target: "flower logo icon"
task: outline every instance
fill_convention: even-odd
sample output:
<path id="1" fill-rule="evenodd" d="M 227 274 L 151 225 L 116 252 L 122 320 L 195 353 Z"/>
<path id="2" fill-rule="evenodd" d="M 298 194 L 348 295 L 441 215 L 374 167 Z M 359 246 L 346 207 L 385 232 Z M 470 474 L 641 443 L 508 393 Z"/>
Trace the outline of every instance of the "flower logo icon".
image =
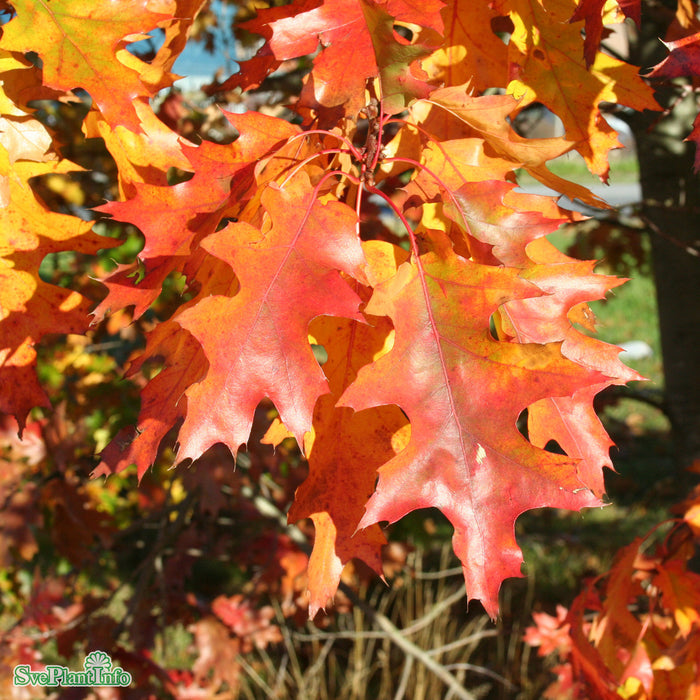
<path id="1" fill-rule="evenodd" d="M 109 672 L 112 667 L 112 662 L 110 656 L 104 652 L 99 650 L 91 652 L 85 657 L 84 666 L 85 671 L 98 670 L 104 672 Z"/>

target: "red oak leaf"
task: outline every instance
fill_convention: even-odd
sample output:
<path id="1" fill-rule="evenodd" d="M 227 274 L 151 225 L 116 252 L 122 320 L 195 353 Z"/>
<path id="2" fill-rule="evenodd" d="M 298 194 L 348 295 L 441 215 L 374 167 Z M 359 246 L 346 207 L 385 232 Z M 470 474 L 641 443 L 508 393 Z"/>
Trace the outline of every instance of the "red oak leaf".
<path id="1" fill-rule="evenodd" d="M 536 285 L 545 294 L 535 297 L 510 301 L 499 312 L 501 332 L 520 343 L 539 343 L 562 342 L 562 354 L 577 363 L 596 370 L 610 379 L 580 389 L 572 396 L 550 397 L 536 402 L 528 408 L 528 431 L 530 442 L 543 448 L 554 439 L 569 457 L 581 459 L 578 469 L 580 479 L 599 497 L 604 493 L 603 465 L 612 468 L 609 452 L 612 442 L 593 409 L 593 397 L 608 385 L 640 379 L 639 375 L 622 364 L 619 359 L 619 349 L 587 336 L 575 329 L 571 315 L 589 301 L 604 298 L 607 292 L 625 280 L 593 273 L 594 263 L 575 260 L 561 253 L 543 237 L 567 220 L 549 198 L 516 193 L 513 185 L 503 182 L 467 183 L 454 192 L 446 213 L 475 239 L 489 245 L 489 251 L 479 260 L 494 265 L 489 255 L 495 256 L 497 262 L 524 268 L 520 276 Z M 479 249 L 469 241 L 467 246 L 475 260 Z M 458 238 L 453 231 L 452 239 L 459 243 Z"/>
<path id="2" fill-rule="evenodd" d="M 254 409 L 265 396 L 273 400 L 283 421 L 302 445 L 305 432 L 311 429 L 314 404 L 319 396 L 328 392 L 328 385 L 308 342 L 308 323 L 319 315 L 343 316 L 363 320 L 357 309 L 361 301 L 339 274 L 339 270 L 361 279 L 364 257 L 356 231 L 356 214 L 350 207 L 337 201 L 321 203 L 306 174 L 300 173 L 283 187 L 273 184 L 264 189 L 260 200 L 267 215 L 262 232 L 246 222 L 234 223 L 207 238 L 202 245 L 208 251 L 231 265 L 240 280 L 240 292 L 233 297 L 209 296 L 174 318 L 199 340 L 211 365 L 204 380 L 187 391 L 188 413 L 180 433 L 179 460 L 197 457 L 217 441 L 228 445 L 234 455 L 249 436 Z"/>
<path id="3" fill-rule="evenodd" d="M 321 46 L 321 51 L 315 59 L 311 75 L 316 101 L 325 107 L 344 106 L 347 114 L 354 115 L 366 104 L 365 89 L 367 80 L 380 76 L 383 96 L 388 98 L 384 108 L 391 112 L 402 111 L 405 101 L 429 88 L 410 66 L 413 62 L 430 54 L 437 46 L 426 44 L 408 44 L 392 31 L 395 21 L 415 24 L 429 29 L 436 34 L 442 32 L 443 24 L 440 16 L 441 0 L 431 0 L 417 7 L 407 0 L 385 0 L 378 2 L 367 0 L 307 0 L 300 3 L 259 11 L 257 18 L 241 25 L 246 29 L 266 37 L 266 43 L 255 58 L 242 64 L 241 70 L 218 89 L 240 86 L 246 88 L 256 86 L 283 61 L 312 54 Z"/>
<path id="4" fill-rule="evenodd" d="M 411 439 L 406 449 L 381 468 L 377 490 L 368 503 L 360 528 L 384 520 L 393 522 L 417 508 L 438 507 L 454 524 L 453 546 L 462 563 L 469 598 L 478 598 L 493 618 L 498 612 L 498 591 L 504 578 L 521 575 L 522 556 L 514 537 L 515 518 L 528 509 L 546 506 L 574 509 L 600 504 L 576 476 L 576 461 L 533 447 L 516 429 L 517 416 L 530 404 L 545 397 L 568 395 L 591 383 L 592 373 L 562 357 L 559 344 L 519 344 L 495 341 L 489 331 L 490 316 L 507 300 L 539 296 L 539 290 L 517 277 L 517 269 L 479 265 L 456 256 L 444 236 L 434 235 L 435 250 L 401 266 L 393 279 L 377 286 L 365 311 L 375 315 L 389 315 L 397 329 L 393 350 L 360 372 L 357 379 L 342 396 L 339 404 L 360 410 L 373 405 L 398 404 L 411 420 Z"/>
<path id="5" fill-rule="evenodd" d="M 662 42 L 670 49 L 670 54 L 660 63 L 645 77 L 663 80 L 670 80 L 680 77 L 700 77 L 700 32 L 674 41 Z M 696 142 L 696 153 L 694 167 L 696 172 L 700 171 L 700 115 L 695 120 L 692 131 L 686 140 Z"/>
<path id="6" fill-rule="evenodd" d="M 531 243 L 555 231 L 563 224 L 576 219 L 572 212 L 562 211 L 550 197 L 524 194 L 516 191 L 516 186 L 504 181 L 462 182 L 453 178 L 447 180 L 447 184 L 457 185 L 446 199 L 445 212 L 462 230 L 478 241 L 488 244 L 492 258 L 479 259 L 472 250 L 471 258 L 489 264 L 503 264 L 513 267 L 526 268 L 532 266 L 532 261 L 528 254 L 528 248 Z M 459 246 L 459 238 L 453 234 L 453 242 Z"/>
<path id="7" fill-rule="evenodd" d="M 135 224 L 144 235 L 145 245 L 139 256 L 140 264 L 121 267 L 102 280 L 110 293 L 92 313 L 98 321 L 110 310 L 135 305 L 134 316 L 138 319 L 161 293 L 163 281 L 174 270 L 181 271 L 201 240 L 215 231 L 227 206 L 234 202 L 239 204 L 250 197 L 245 193 L 253 186 L 255 163 L 276 146 L 298 133 L 299 128 L 281 119 L 256 113 L 238 114 L 223 112 L 227 119 L 242 134 L 233 144 L 225 146 L 204 142 L 199 146 L 183 147 L 194 174 L 188 181 L 172 186 L 161 186 L 148 183 L 134 183 L 135 196 L 126 201 L 109 203 L 99 208 L 117 220 Z"/>
<path id="8" fill-rule="evenodd" d="M 387 541 L 378 524 L 357 531 L 367 499 L 374 489 L 377 468 L 400 450 L 410 429 L 402 412 L 395 406 L 384 406 L 357 413 L 348 408 L 334 406 L 342 393 L 356 378 L 358 370 L 386 350 L 387 337 L 394 331 L 387 317 L 371 317 L 369 325 L 346 319 L 322 316 L 311 323 L 312 339 L 326 350 L 327 359 L 323 366 L 331 393 L 321 397 L 315 406 L 313 432 L 307 436 L 305 447 L 309 470 L 308 476 L 297 490 L 287 518 L 291 522 L 310 517 L 315 529 L 313 549 L 308 564 L 309 616 L 313 617 L 333 600 L 345 565 L 353 558 L 359 558 L 382 576 L 382 548 Z M 397 261 L 406 259 L 406 252 L 386 242 L 372 241 L 363 244 L 368 263 L 368 275 L 375 283 L 395 275 Z M 265 442 L 277 444 L 290 435 L 279 423 L 266 434 Z M 370 292 L 358 286 L 358 294 L 368 299 Z"/>
<path id="9" fill-rule="evenodd" d="M 700 75 L 700 32 L 673 41 L 663 42 L 671 53 L 647 74 L 647 77 L 669 80 L 679 77 L 688 77 Z"/>
<path id="10" fill-rule="evenodd" d="M 382 348 L 391 329 L 387 319 L 379 319 L 371 326 L 344 319 L 322 317 L 312 323 L 314 339 L 328 351 L 328 361 L 323 365 L 332 393 L 320 398 L 315 408 L 313 440 L 307 440 L 309 475 L 297 490 L 288 516 L 290 523 L 310 516 L 315 526 L 314 548 L 309 561 L 309 613 L 311 618 L 334 597 L 344 565 L 354 557 L 361 559 L 382 576 L 381 550 L 387 539 L 377 524 L 358 531 L 357 526 L 364 513 L 364 506 L 375 485 L 377 468 L 395 455 L 393 436 L 408 422 L 397 406 L 385 406 L 357 413 L 348 408 L 334 407 L 342 391 L 354 380 L 360 366 L 370 361 Z"/>
<path id="11" fill-rule="evenodd" d="M 585 21 L 584 54 L 588 68 L 594 63 L 596 54 L 599 49 L 604 30 L 603 17 L 607 0 L 580 0 L 570 21 L 572 23 L 580 21 Z M 641 21 L 641 0 L 619 0 L 618 5 L 623 14 L 634 21 L 639 28 Z"/>
<path id="12" fill-rule="evenodd" d="M 619 358 L 620 349 L 584 334 L 574 327 L 571 316 L 574 310 L 589 301 L 604 298 L 607 292 L 623 283 L 622 279 L 593 273 L 594 261 L 577 261 L 561 253 L 547 240 L 541 239 L 527 249 L 536 264 L 521 275 L 542 290 L 546 295 L 531 299 L 515 300 L 504 305 L 501 317 L 506 331 L 519 342 L 562 342 L 562 354 L 580 365 L 598 371 L 605 379 L 580 389 L 571 396 L 551 397 L 534 403 L 528 410 L 528 429 L 531 442 L 542 448 L 552 439 L 572 458 L 579 458 L 578 472 L 582 482 L 599 497 L 605 492 L 602 466 L 613 467 L 608 450 L 613 444 L 594 410 L 593 401 L 596 394 L 611 384 L 623 384 L 629 381 L 643 379 L 640 375 L 624 365 Z"/>

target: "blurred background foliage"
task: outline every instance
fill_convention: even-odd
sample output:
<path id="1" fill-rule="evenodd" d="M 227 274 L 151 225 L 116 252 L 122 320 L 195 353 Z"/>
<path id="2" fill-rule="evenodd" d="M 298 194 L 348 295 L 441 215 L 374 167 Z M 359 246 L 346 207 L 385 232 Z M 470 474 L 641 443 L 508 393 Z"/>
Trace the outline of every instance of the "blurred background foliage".
<path id="1" fill-rule="evenodd" d="M 335 607 L 308 622 L 305 593 L 305 566 L 313 529 L 309 522 L 288 528 L 283 518 L 307 468 L 297 449 L 286 442 L 275 451 L 253 439 L 235 467 L 227 450 L 214 448 L 192 466 L 173 470 L 172 440 L 138 486 L 132 469 L 98 482 L 89 480 L 97 455 L 122 428 L 137 422 L 140 389 L 161 367 L 151 362 L 131 376 L 125 371 L 155 321 L 167 319 L 183 293 L 182 278 L 170 277 L 154 307 L 135 322 L 123 311 L 92 327 L 86 335 L 46 338 L 39 347 L 39 377 L 50 394 L 53 411 L 35 410 L 21 442 L 11 419 L 0 422 L 0 695 L 27 698 L 11 686 L 11 667 L 18 663 L 59 663 L 78 669 L 87 649 L 107 648 L 115 663 L 133 672 L 139 692 L 123 697 L 435 698 L 444 692 L 443 684 L 418 659 L 405 654 L 365 608 L 373 608 L 433 659 L 451 671 L 473 697 L 539 699 L 551 680 L 551 661 L 536 655 L 522 639 L 534 609 L 554 613 L 557 604 L 570 605 L 585 578 L 607 571 L 619 549 L 668 517 L 669 507 L 685 495 L 688 483 L 679 478 L 665 402 L 658 317 L 650 257 L 650 230 L 634 206 L 556 232 L 555 243 L 577 257 L 600 259 L 600 271 L 634 278 L 595 306 L 601 339 L 615 344 L 643 340 L 649 349 L 627 361 L 650 381 L 600 396 L 600 413 L 617 446 L 612 452 L 616 471 L 606 474 L 610 506 L 581 513 L 531 511 L 518 521 L 518 535 L 527 563 L 527 578 L 508 581 L 502 593 L 502 616 L 492 625 L 477 604 L 465 610 L 462 572 L 448 545 L 452 530 L 438 511 L 415 512 L 392 528 L 384 557 L 385 585 L 359 564 L 347 567 Z M 39 272 L 43 280 L 78 290 L 97 304 L 106 292 L 96 280 L 118 265 L 135 261 L 144 243 L 138 229 L 98 215 L 93 208 L 118 197 L 116 166 L 100 138 L 84 139 L 80 126 L 91 104 L 84 93 L 78 102 L 43 101 L 33 106 L 65 156 L 85 169 L 80 172 L 36 178 L 31 186 L 50 209 L 96 220 L 95 231 L 124 243 L 93 257 L 67 251 L 46 257 Z M 294 93 L 307 66 L 299 60 L 246 96 L 216 88 L 228 76 L 223 70 L 203 92 L 173 90 L 158 99 L 159 117 L 191 140 L 232 141 L 236 136 L 218 108 L 283 111 L 284 96 Z M 224 59 L 222 67 L 233 73 L 236 56 L 253 51 L 259 39 L 231 29 L 234 21 L 252 17 L 259 2 L 215 2 L 198 17 L 191 39 Z M 272 405 L 260 405 L 253 432 L 261 438 L 275 415 Z M 142 58 L 158 49 L 156 38 L 138 44 Z M 634 152 L 618 168 L 636 178 Z M 566 178 L 584 178 L 580 166 L 565 164 Z M 187 176 L 173 170 L 171 183 Z"/>

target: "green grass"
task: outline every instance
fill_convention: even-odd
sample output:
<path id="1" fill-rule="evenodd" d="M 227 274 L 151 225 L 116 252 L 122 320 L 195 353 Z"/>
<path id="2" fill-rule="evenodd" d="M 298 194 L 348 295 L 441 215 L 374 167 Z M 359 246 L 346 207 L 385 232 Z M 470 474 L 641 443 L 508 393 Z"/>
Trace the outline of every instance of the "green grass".
<path id="1" fill-rule="evenodd" d="M 662 354 L 654 283 L 651 277 L 640 274 L 611 292 L 605 300 L 594 302 L 590 305 L 598 320 L 598 337 L 605 342 L 617 345 L 634 340 L 642 340 L 652 348 L 653 356 L 648 358 L 632 359 L 622 359 L 647 380 L 629 384 L 633 392 L 640 392 L 656 399 L 661 399 L 664 387 Z M 629 431 L 641 437 L 645 433 L 667 433 L 670 429 L 669 420 L 659 409 L 645 402 L 626 399 L 604 409 L 604 416 L 608 421 L 625 425 Z"/>
<path id="2" fill-rule="evenodd" d="M 559 176 L 585 186 L 600 184 L 600 179 L 590 173 L 582 157 L 576 152 L 570 152 L 548 162 L 548 167 L 550 171 Z M 637 182 L 639 178 L 638 162 L 635 153 L 622 149 L 610 153 L 610 184 Z M 524 170 L 518 171 L 518 180 L 520 184 L 526 186 L 539 182 Z"/>
<path id="3" fill-rule="evenodd" d="M 654 283 L 650 276 L 640 274 L 631 279 L 622 286 L 611 291 L 605 300 L 593 302 L 589 304 L 597 319 L 598 337 L 602 340 L 616 345 L 634 340 L 643 340 L 653 349 L 653 357 L 626 361 L 629 365 L 650 380 L 650 386 L 663 389 L 663 381 L 660 338 L 655 289 Z"/>
<path id="4" fill-rule="evenodd" d="M 518 543 L 522 546 L 525 563 L 525 573 L 535 578 L 537 590 L 536 598 L 540 604 L 556 601 L 568 605 L 572 596 L 580 590 L 580 583 L 585 577 L 599 575 L 610 568 L 619 549 L 649 532 L 654 526 L 668 518 L 668 513 L 662 506 L 650 507 L 620 505 L 614 502 L 605 507 L 586 509 L 580 512 L 546 509 L 528 512 L 517 520 Z"/>

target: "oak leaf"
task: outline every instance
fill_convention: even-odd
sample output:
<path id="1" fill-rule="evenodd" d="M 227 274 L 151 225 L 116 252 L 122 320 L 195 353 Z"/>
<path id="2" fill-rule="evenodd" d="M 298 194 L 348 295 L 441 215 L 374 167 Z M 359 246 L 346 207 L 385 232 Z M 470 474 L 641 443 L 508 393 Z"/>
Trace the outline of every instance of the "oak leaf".
<path id="1" fill-rule="evenodd" d="M 511 169 L 523 167 L 543 184 L 568 196 L 595 207 L 608 207 L 601 199 L 582 186 L 568 181 L 552 173 L 545 163 L 573 149 L 575 143 L 564 138 L 528 139 L 516 133 L 510 122 L 523 101 L 519 103 L 510 95 L 470 96 L 464 86 L 450 86 L 433 91 L 427 100 L 418 102 L 413 109 L 414 119 L 420 115 L 420 122 L 425 121 L 427 131 L 435 135 L 432 140 L 436 142 L 449 142 L 453 134 L 457 137 L 474 136 L 482 139 L 485 153 L 509 162 Z M 459 159 L 453 167 L 459 174 Z M 482 180 L 494 178 L 482 176 Z"/>
<path id="2" fill-rule="evenodd" d="M 606 25 L 620 23 L 626 16 L 634 20 L 639 28 L 640 22 L 640 5 L 639 0 L 628 0 L 620 2 L 610 3 L 606 0 L 581 0 L 570 20 L 571 23 L 584 21 L 585 32 L 584 41 L 584 55 L 587 67 L 591 66 L 595 60 L 596 54 L 600 48 L 601 41 L 604 37 Z"/>
<path id="3" fill-rule="evenodd" d="M 700 76 L 700 32 L 673 41 L 663 42 L 670 51 L 669 55 L 648 73 L 647 77 L 668 81 L 680 77 L 695 77 Z M 692 131 L 687 140 L 696 142 L 696 152 L 694 167 L 696 172 L 700 170 L 700 115 L 695 120 Z"/>
<path id="4" fill-rule="evenodd" d="M 167 1 L 163 3 L 163 11 L 168 13 L 170 17 L 159 22 L 159 27 L 163 32 L 163 42 L 153 59 L 148 63 L 148 67 L 138 67 L 143 82 L 153 90 L 157 91 L 169 87 L 178 76 L 171 72 L 175 62 L 187 45 L 190 30 L 194 23 L 197 16 L 205 5 L 207 0 L 175 0 L 172 4 Z M 155 3 L 151 2 L 150 7 Z"/>
<path id="5" fill-rule="evenodd" d="M 698 632 L 698 575 L 688 570 L 688 560 L 694 555 L 696 542 L 686 524 L 679 520 L 655 551 L 650 551 L 647 540 L 654 534 L 655 528 L 644 538 L 637 538 L 619 552 L 609 572 L 589 582 L 573 603 L 567 615 L 557 629 L 560 642 L 557 647 L 558 656 L 572 671 L 581 695 L 613 699 L 623 694 L 638 697 L 692 697 L 697 690 L 697 661 L 700 642 Z M 530 643 L 541 643 L 548 640 L 531 627 L 528 635 Z M 546 690 L 545 697 L 554 697 L 559 683 Z"/>
<path id="6" fill-rule="evenodd" d="M 15 414 L 22 432 L 29 409 L 35 406 L 50 407 L 50 403 L 35 374 L 36 357 L 35 344 L 49 333 L 83 333 L 87 327 L 90 302 L 77 292 L 55 286 L 41 280 L 38 273 L 40 264 L 46 255 L 65 250 L 92 253 L 115 245 L 115 241 L 92 234 L 90 224 L 75 217 L 50 211 L 34 194 L 29 183 L 30 178 L 45 174 L 70 172 L 80 168 L 68 161 L 35 162 L 22 160 L 11 164 L 8 152 L 0 144 L 0 188 L 8 195 L 8 201 L 0 210 L 0 387 L 0 412 Z"/>
<path id="7" fill-rule="evenodd" d="M 479 94 L 488 88 L 505 87 L 508 81 L 507 47 L 505 42 L 493 32 L 492 24 L 498 16 L 488 3 L 467 3 L 456 0 L 448 0 L 442 14 L 445 23 L 444 40 L 439 48 L 421 62 L 421 66 L 433 81 L 447 85 L 468 85 L 472 92 Z"/>
<path id="8" fill-rule="evenodd" d="M 591 300 L 603 299 L 608 291 L 621 284 L 625 280 L 593 273 L 594 261 L 577 261 L 561 253 L 548 240 L 540 239 L 529 246 L 528 251 L 534 264 L 520 275 L 540 288 L 545 294 L 540 297 L 509 302 L 502 308 L 500 317 L 506 332 L 519 342 L 562 342 L 562 354 L 573 361 L 598 372 L 604 381 L 592 381 L 590 386 L 579 389 L 571 396 L 546 398 L 535 403 L 528 408 L 528 432 L 532 444 L 543 447 L 554 439 L 568 456 L 581 460 L 577 468 L 581 480 L 598 496 L 602 496 L 605 490 L 601 466 L 613 467 L 609 452 L 612 443 L 593 407 L 594 396 L 612 384 L 622 384 L 642 377 L 619 361 L 620 349 L 584 334 L 573 325 L 572 311 Z"/>
<path id="9" fill-rule="evenodd" d="M 308 567 L 309 613 L 312 618 L 332 600 L 338 586 L 343 568 L 353 557 L 361 559 L 381 577 L 382 573 L 381 550 L 387 539 L 377 524 L 358 531 L 357 527 L 364 513 L 365 503 L 374 489 L 377 468 L 394 456 L 401 443 L 397 441 L 397 433 L 408 426 L 406 418 L 397 406 L 384 406 L 356 413 L 349 409 L 334 406 L 342 393 L 355 380 L 358 370 L 384 352 L 393 330 L 389 319 L 368 317 L 371 325 L 341 318 L 322 317 L 312 321 L 311 330 L 314 340 L 325 348 L 329 357 L 322 367 L 329 383 L 330 393 L 319 398 L 314 411 L 313 431 L 307 437 L 305 446 L 310 472 L 297 491 L 287 519 L 292 522 L 308 517 L 312 519 L 315 529 L 314 544 Z M 396 272 L 396 260 L 405 259 L 405 252 L 387 243 L 374 241 L 363 244 L 374 283 Z"/>
<path id="10" fill-rule="evenodd" d="M 663 597 L 663 606 L 672 613 L 681 635 L 686 639 L 693 629 L 697 633 L 700 628 L 700 575 L 687 570 L 686 562 L 674 559 L 658 567 L 658 571 L 653 581 L 660 590 Z"/>
<path id="11" fill-rule="evenodd" d="M 296 5 L 261 10 L 256 18 L 243 24 L 243 28 L 261 35 L 266 39 L 264 46 L 251 61 L 243 62 L 240 73 L 231 77 L 221 88 L 240 86 L 245 89 L 256 86 L 284 61 L 312 54 L 321 46 L 321 50 L 314 60 L 311 76 L 315 98 L 323 107 L 343 106 L 346 115 L 355 116 L 366 103 L 365 90 L 368 79 L 380 78 L 381 89 L 379 97 L 387 97 L 386 109 L 391 113 L 401 111 L 408 100 L 428 88 L 410 65 L 420 58 L 428 55 L 436 48 L 435 44 L 406 44 L 392 30 L 395 19 L 431 29 L 434 34 L 441 33 L 443 25 L 439 12 L 443 4 L 438 0 L 432 0 L 418 9 L 409 0 L 385 0 L 377 2 L 370 0 L 306 0 Z"/>
<path id="12" fill-rule="evenodd" d="M 120 267 L 102 280 L 109 290 L 108 297 L 92 312 L 98 321 L 112 308 L 116 309 L 134 305 L 134 317 L 140 317 L 160 294 L 164 280 L 171 272 L 183 270 L 203 238 L 215 231 L 226 209 L 235 201 L 237 207 L 249 197 L 248 191 L 254 188 L 256 162 L 268 154 L 270 150 L 298 133 L 299 128 L 280 119 L 253 113 L 239 115 L 223 112 L 227 119 L 242 134 L 233 144 L 225 146 L 204 142 L 199 146 L 182 146 L 182 154 L 187 164 L 186 169 L 194 172 L 192 179 L 173 186 L 158 182 L 131 182 L 131 196 L 128 200 L 108 203 L 98 209 L 118 220 L 136 225 L 144 235 L 145 245 L 139 256 L 141 263 Z"/>
<path id="13" fill-rule="evenodd" d="M 599 497 L 605 492 L 601 466 L 612 467 L 609 452 L 612 442 L 593 409 L 593 398 L 601 390 L 613 383 L 621 384 L 641 377 L 619 361 L 619 349 L 581 333 L 573 324 L 582 317 L 586 322 L 586 302 L 604 298 L 608 291 L 625 281 L 593 273 L 594 262 L 575 260 L 558 251 L 544 236 L 555 230 L 571 216 L 554 206 L 550 198 L 518 193 L 511 184 L 503 182 L 467 183 L 454 192 L 452 201 L 445 208 L 445 212 L 469 234 L 469 240 L 460 247 L 459 233 L 451 232 L 456 250 L 466 248 L 474 259 L 487 264 L 501 263 L 522 268 L 521 277 L 536 285 L 544 294 L 530 298 L 513 300 L 503 305 L 497 317 L 500 333 L 520 343 L 539 343 L 562 342 L 562 354 L 575 362 L 595 370 L 610 379 L 580 389 L 571 396 L 551 397 L 536 402 L 528 408 L 528 431 L 530 442 L 543 448 L 554 439 L 568 456 L 581 460 L 577 468 L 581 480 Z M 471 238 L 489 245 L 486 251 L 480 250 Z"/>
<path id="14" fill-rule="evenodd" d="M 167 173 L 170 168 L 177 168 L 184 171 L 191 167 L 183 149 L 184 139 L 165 125 L 156 115 L 148 103 L 135 101 L 133 105 L 141 130 L 136 132 L 119 125 L 112 125 L 95 107 L 90 111 L 83 122 L 83 129 L 87 138 L 102 138 L 118 169 L 119 196 L 125 200 L 135 195 L 133 184 L 147 182 L 154 186 L 167 186 Z"/>
<path id="15" fill-rule="evenodd" d="M 7 105 L 14 113 L 9 115 L 6 109 L 0 108 L 0 141 L 7 151 L 11 163 L 20 160 L 28 160 L 38 162 L 56 159 L 54 155 L 49 152 L 53 144 L 52 137 L 43 125 L 29 114 L 22 111 L 12 109 L 15 105 Z M 0 86 L 0 102 L 6 102 L 6 96 Z"/>
<path id="16" fill-rule="evenodd" d="M 168 10 L 173 10 L 173 4 L 167 0 L 118 0 L 105 4 L 86 3 L 82 0 L 69 0 L 48 4 L 39 0 L 17 0 L 14 4 L 17 13 L 3 28 L 2 44 L 5 49 L 18 52 L 34 52 L 41 58 L 44 68 L 44 84 L 66 92 L 81 87 L 88 92 L 111 124 L 124 126 L 134 131 L 140 131 L 140 122 L 132 103 L 137 100 L 145 101 L 158 90 L 146 87 L 138 72 L 149 67 L 126 50 L 129 43 L 143 37 L 144 29 L 154 29 L 162 22 L 173 19 Z M 119 85 L 119 90 L 115 92 L 114 85 Z"/>
<path id="17" fill-rule="evenodd" d="M 182 396 L 189 386 L 203 377 L 206 372 L 208 364 L 200 346 L 193 337 L 176 323 L 170 321 L 159 324 L 150 335 L 146 349 L 131 365 L 127 377 L 136 374 L 146 361 L 156 358 L 162 359 L 163 368 L 141 391 L 141 406 L 137 426 L 124 428 L 120 431 L 101 454 L 101 461 L 92 473 L 92 478 L 119 472 L 132 464 L 136 464 L 139 481 L 156 460 L 161 442 L 171 428 L 183 419 L 186 412 L 186 401 Z"/>
<path id="18" fill-rule="evenodd" d="M 539 295 L 538 289 L 518 278 L 516 269 L 478 265 L 455 255 L 445 237 L 435 235 L 435 250 L 402 265 L 390 281 L 377 285 L 365 312 L 391 317 L 397 331 L 393 350 L 359 372 L 357 380 L 345 391 L 338 404 L 360 410 L 374 405 L 396 404 L 407 414 L 412 426 L 409 446 L 379 470 L 379 483 L 359 527 L 386 520 L 392 523 L 416 508 L 438 507 L 454 525 L 453 548 L 462 562 L 468 597 L 479 599 L 493 618 L 498 611 L 498 592 L 503 578 L 521 575 L 522 556 L 514 538 L 514 520 L 527 509 L 546 506 L 576 509 L 600 503 L 576 477 L 576 461 L 531 446 L 515 427 L 519 415 L 528 405 L 547 396 L 568 395 L 591 382 L 589 372 L 562 357 L 559 344 L 525 345 L 495 341 L 488 330 L 490 317 L 505 301 Z"/>
<path id="19" fill-rule="evenodd" d="M 240 282 L 240 291 L 234 297 L 208 296 L 175 318 L 200 341 L 210 365 L 206 378 L 187 391 L 188 413 L 180 433 L 179 459 L 196 458 L 217 441 L 226 444 L 234 455 L 249 436 L 253 413 L 259 401 L 268 396 L 275 404 L 282 420 L 302 446 L 304 434 L 311 429 L 314 404 L 319 396 L 328 392 L 328 385 L 308 343 L 308 323 L 318 315 L 333 315 L 364 320 L 357 310 L 360 300 L 340 275 L 339 270 L 361 280 L 365 260 L 356 231 L 356 214 L 349 206 L 337 201 L 319 202 L 307 175 L 300 173 L 283 187 L 272 184 L 263 191 L 261 202 L 267 215 L 262 231 L 245 222 L 232 223 L 203 241 L 202 247 L 232 266 Z"/>
<path id="20" fill-rule="evenodd" d="M 508 92 L 520 101 L 521 108 L 536 102 L 543 104 L 562 120 L 567 138 L 575 142 L 590 171 L 607 183 L 609 168 L 607 153 L 612 149 L 620 147 L 615 129 L 608 124 L 600 109 L 600 102 L 619 103 L 639 111 L 659 109 L 651 89 L 639 76 L 636 68 L 598 51 L 589 71 L 580 50 L 581 22 L 568 23 L 576 8 L 574 0 L 560 0 L 544 3 L 539 0 L 531 3 L 524 0 L 514 0 L 508 3 L 498 3 L 508 10 L 515 28 L 509 43 L 509 59 L 516 67 L 514 78 L 507 87 Z"/>

